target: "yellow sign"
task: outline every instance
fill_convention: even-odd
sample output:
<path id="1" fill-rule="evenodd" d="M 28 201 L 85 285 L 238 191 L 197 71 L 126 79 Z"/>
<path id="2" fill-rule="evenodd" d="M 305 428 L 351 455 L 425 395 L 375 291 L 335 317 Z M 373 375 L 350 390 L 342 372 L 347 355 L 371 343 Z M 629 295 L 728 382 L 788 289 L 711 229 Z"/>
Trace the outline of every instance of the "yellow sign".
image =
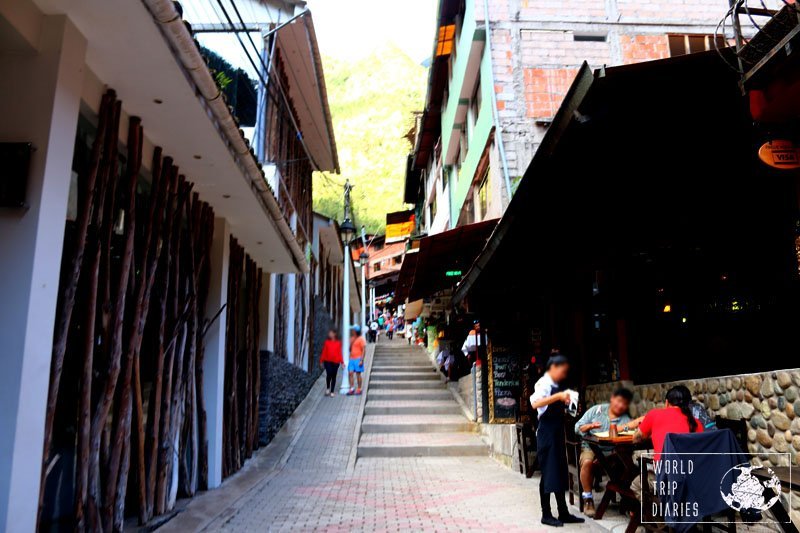
<path id="1" fill-rule="evenodd" d="M 759 158 L 766 164 L 772 167 L 780 169 L 795 169 L 800 168 L 800 152 L 792 141 L 776 139 L 765 143 L 761 146 L 758 152 Z"/>
<path id="2" fill-rule="evenodd" d="M 404 240 L 414 232 L 415 226 L 415 218 L 413 210 L 387 213 L 385 242 L 390 243 Z"/>

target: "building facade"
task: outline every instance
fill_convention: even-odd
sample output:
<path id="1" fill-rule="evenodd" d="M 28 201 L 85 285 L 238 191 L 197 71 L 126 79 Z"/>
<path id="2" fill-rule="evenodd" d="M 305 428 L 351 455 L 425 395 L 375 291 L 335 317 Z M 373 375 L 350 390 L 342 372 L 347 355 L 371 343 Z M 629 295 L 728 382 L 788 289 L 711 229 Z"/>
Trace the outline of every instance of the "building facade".
<path id="1" fill-rule="evenodd" d="M 584 60 L 593 68 L 627 64 L 710 50 L 727 43 L 715 36 L 716 26 L 728 7 L 724 0 L 705 0 L 664 4 L 624 0 L 606 0 L 537 2 L 532 0 L 440 0 L 437 13 L 437 26 L 424 112 L 419 116 L 416 141 L 409 170 L 406 201 L 417 204 L 419 233 L 433 234 L 461 225 L 500 217 Z"/>
<path id="2" fill-rule="evenodd" d="M 269 13 L 264 48 L 271 53 L 260 76 L 271 81 L 253 88 L 264 135 L 251 142 L 242 133 L 234 105 L 227 106 L 220 78 L 212 74 L 176 2 L 156 0 L 110 3 L 92 0 L 66 3 L 43 0 L 16 0 L 0 4 L 0 62 L 9 74 L 0 81 L 0 141 L 5 169 L 0 220 L 0 341 L 2 345 L 2 437 L 0 441 L 0 528 L 8 532 L 41 529 L 121 530 L 125 520 L 135 517 L 141 524 L 173 510 L 176 500 L 219 485 L 223 478 L 237 471 L 258 446 L 261 353 L 273 349 L 277 318 L 274 301 L 277 275 L 311 276 L 311 171 L 337 171 L 336 152 L 330 122 L 311 15 L 302 2 L 261 2 Z M 294 23 L 274 32 L 280 22 L 299 15 Z"/>

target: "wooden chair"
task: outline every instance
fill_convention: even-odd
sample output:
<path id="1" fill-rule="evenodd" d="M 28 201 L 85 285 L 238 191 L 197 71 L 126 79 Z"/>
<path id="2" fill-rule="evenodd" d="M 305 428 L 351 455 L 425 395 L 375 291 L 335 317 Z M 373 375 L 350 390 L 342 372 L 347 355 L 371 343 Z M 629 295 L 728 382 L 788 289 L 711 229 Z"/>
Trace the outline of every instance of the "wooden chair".
<path id="1" fill-rule="evenodd" d="M 580 511 L 583 512 L 584 503 L 581 497 L 582 488 L 580 480 L 580 456 L 582 444 L 579 438 L 574 431 L 575 418 L 570 416 L 565 416 L 565 437 L 567 453 L 568 475 L 569 497 L 570 505 L 574 505 L 576 492 L 578 498 Z"/>
<path id="2" fill-rule="evenodd" d="M 527 479 L 532 477 L 538 464 L 536 457 L 536 446 L 535 431 L 532 424 L 523 422 L 516 422 L 517 447 L 519 467 L 520 473 L 524 474 Z"/>
<path id="3" fill-rule="evenodd" d="M 715 421 L 718 430 L 728 429 L 733 433 L 743 452 L 749 455 L 748 450 L 748 436 L 747 438 L 748 426 L 746 420 L 742 419 L 736 420 L 724 418 L 720 416 L 716 416 Z"/>

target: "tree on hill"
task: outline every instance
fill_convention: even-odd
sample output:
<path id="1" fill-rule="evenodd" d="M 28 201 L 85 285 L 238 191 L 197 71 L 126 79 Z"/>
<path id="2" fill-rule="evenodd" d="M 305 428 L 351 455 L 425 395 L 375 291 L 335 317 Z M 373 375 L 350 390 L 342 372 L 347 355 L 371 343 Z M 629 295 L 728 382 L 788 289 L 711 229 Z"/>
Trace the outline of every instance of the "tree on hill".
<path id="1" fill-rule="evenodd" d="M 385 213 L 404 209 L 403 192 L 406 157 L 411 147 L 406 135 L 413 124 L 413 112 L 423 107 L 427 75 L 426 69 L 416 63 L 396 46 L 388 45 L 377 49 L 365 58 L 353 62 L 329 57 L 324 60 L 326 83 L 342 174 L 323 176 L 316 172 L 313 184 L 315 210 L 337 219 L 342 217 L 342 185 L 347 177 L 354 186 L 352 197 L 357 225 L 365 224 L 369 232 L 384 232 Z"/>

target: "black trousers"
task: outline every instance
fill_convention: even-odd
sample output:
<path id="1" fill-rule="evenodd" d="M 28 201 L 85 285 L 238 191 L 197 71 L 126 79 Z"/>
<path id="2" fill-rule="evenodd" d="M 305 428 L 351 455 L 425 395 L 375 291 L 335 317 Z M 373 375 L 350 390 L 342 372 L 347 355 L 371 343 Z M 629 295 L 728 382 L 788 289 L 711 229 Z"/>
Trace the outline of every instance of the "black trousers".
<path id="1" fill-rule="evenodd" d="M 335 392 L 337 373 L 338 375 L 339 364 L 331 362 L 325 362 L 323 363 L 326 374 L 326 387 L 328 391 L 332 393 Z"/>
<path id="2" fill-rule="evenodd" d="M 542 513 L 543 517 L 553 517 L 550 500 L 550 493 L 544 492 L 544 484 L 540 480 L 539 488 L 539 492 L 542 509 Z M 566 502 L 565 494 L 562 490 L 554 493 L 555 497 L 559 516 L 564 516 L 570 513 L 569 512 Z"/>

